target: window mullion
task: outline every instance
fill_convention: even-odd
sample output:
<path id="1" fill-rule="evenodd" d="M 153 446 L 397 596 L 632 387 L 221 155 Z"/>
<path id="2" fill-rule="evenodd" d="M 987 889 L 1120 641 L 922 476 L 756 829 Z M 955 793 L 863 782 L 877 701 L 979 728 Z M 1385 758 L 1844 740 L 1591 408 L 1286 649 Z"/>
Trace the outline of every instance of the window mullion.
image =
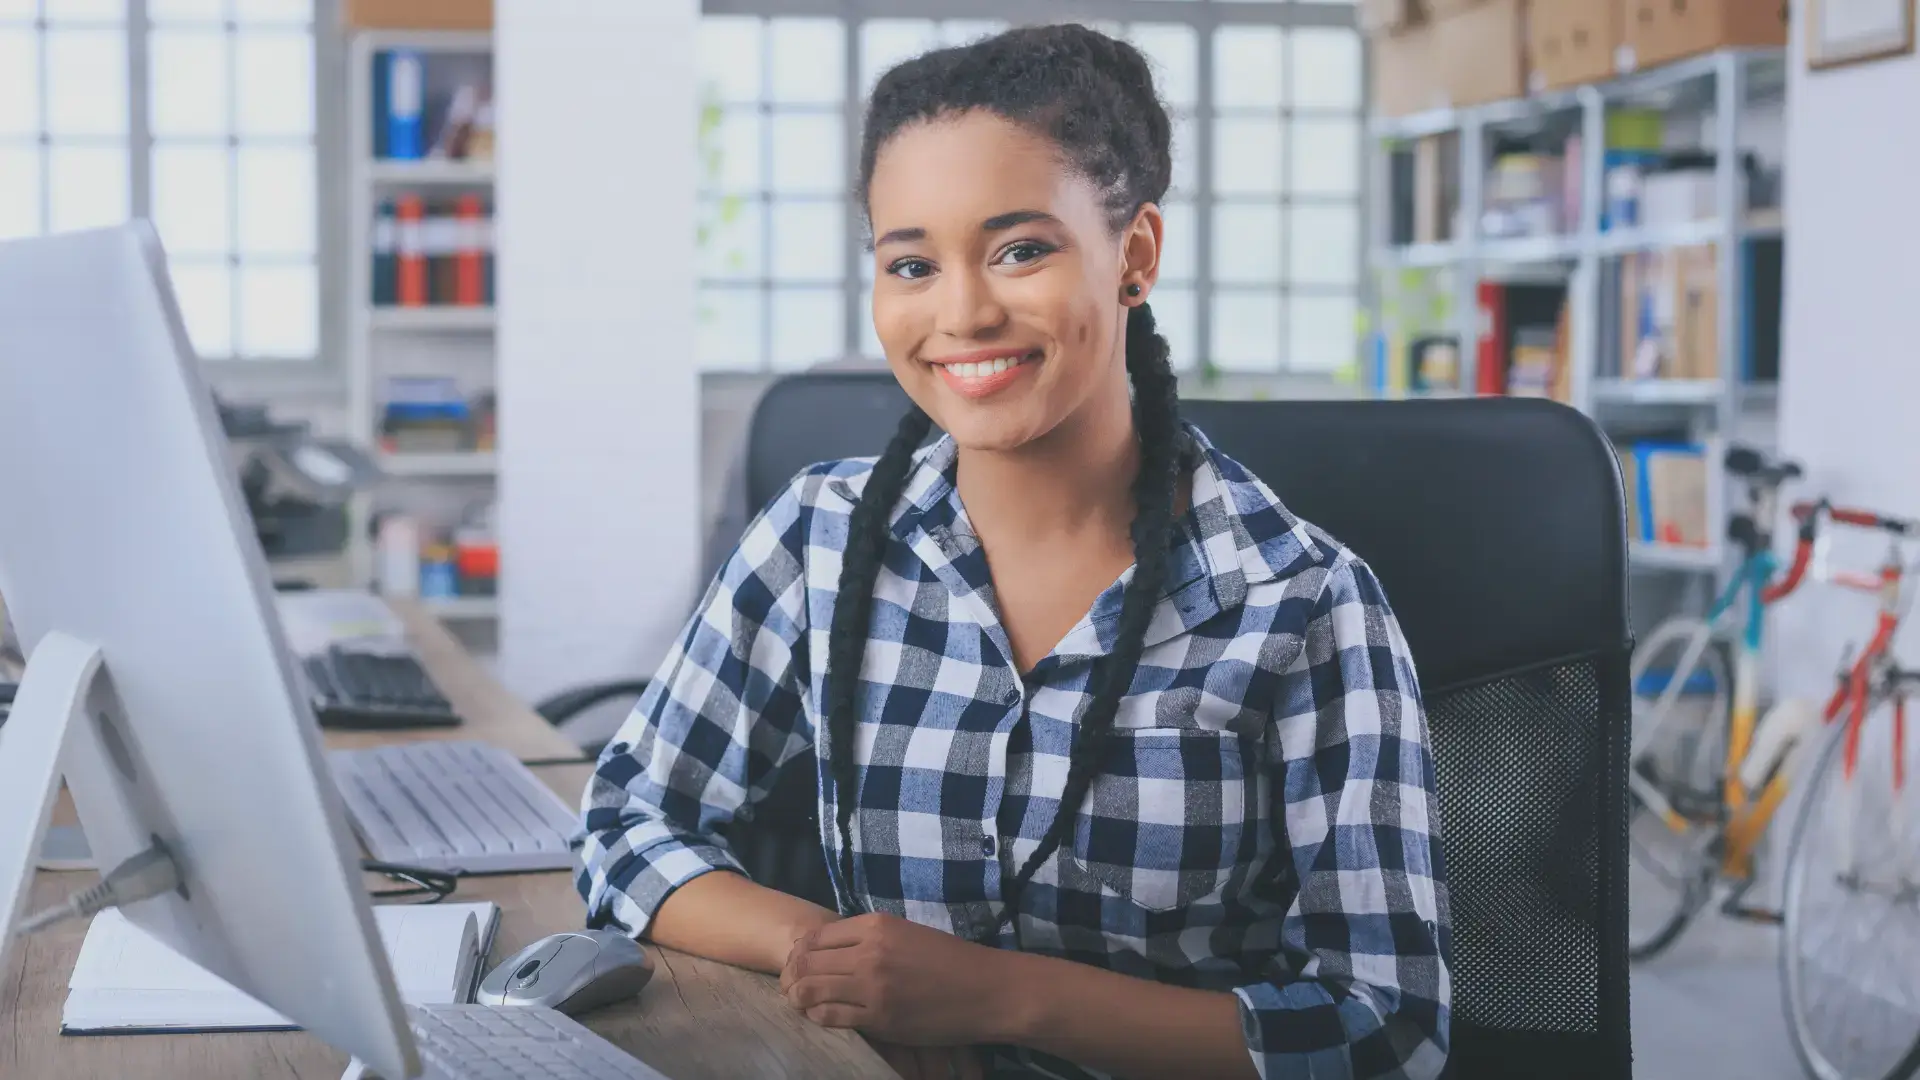
<path id="1" fill-rule="evenodd" d="M 152 150 L 150 95 L 151 87 L 150 23 L 147 0 L 128 0 L 126 21 L 128 69 L 128 135 L 130 211 L 134 218 L 151 218 L 153 214 L 151 166 Z"/>

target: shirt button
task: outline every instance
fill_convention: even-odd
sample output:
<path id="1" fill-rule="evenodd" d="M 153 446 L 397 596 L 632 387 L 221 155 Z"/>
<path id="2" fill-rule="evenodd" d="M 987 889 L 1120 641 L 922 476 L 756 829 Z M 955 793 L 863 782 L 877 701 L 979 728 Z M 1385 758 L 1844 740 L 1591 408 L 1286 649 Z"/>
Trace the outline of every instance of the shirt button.
<path id="1" fill-rule="evenodd" d="M 995 837 L 991 835 L 983 835 L 981 842 L 982 851 L 985 856 L 990 858 L 995 856 L 997 851 L 997 842 Z"/>
<path id="2" fill-rule="evenodd" d="M 1009 690 L 1003 699 L 1004 703 L 1009 707 L 1015 706 L 1019 704 L 1021 700 L 1021 696 L 1019 690 Z"/>

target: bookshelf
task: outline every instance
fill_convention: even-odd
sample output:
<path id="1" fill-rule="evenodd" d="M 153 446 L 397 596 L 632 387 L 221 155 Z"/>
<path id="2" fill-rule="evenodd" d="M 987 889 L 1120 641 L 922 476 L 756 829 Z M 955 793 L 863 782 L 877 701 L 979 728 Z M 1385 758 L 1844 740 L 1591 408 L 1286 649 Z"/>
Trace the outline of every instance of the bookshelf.
<path id="1" fill-rule="evenodd" d="M 1785 100 L 1786 60 L 1780 49 L 1726 49 L 1606 82 L 1517 99 L 1371 121 L 1368 134 L 1370 309 L 1373 391 L 1384 396 L 1438 396 L 1479 392 L 1477 341 L 1494 319 L 1481 304 L 1481 283 L 1564 288 L 1556 395 L 1589 415 L 1620 442 L 1637 441 L 1651 431 L 1677 432 L 1707 451 L 1705 546 L 1634 541 L 1631 563 L 1637 571 L 1710 577 L 1730 566 L 1724 538 L 1728 486 L 1719 463 L 1727 438 L 1748 433 L 1775 399 L 1772 383 L 1745 381 L 1755 335 L 1747 324 L 1750 240 L 1783 239 L 1786 225 L 1778 210 L 1749 211 L 1749 177 L 1741 162 L 1754 148 L 1750 119 L 1756 106 Z M 1712 342 L 1688 354 L 1712 357 L 1710 378 L 1664 369 L 1660 375 L 1623 374 L 1618 283 L 1622 264 L 1648 254 L 1670 259 L 1699 258 L 1710 265 L 1714 311 L 1697 319 Z M 1613 120 L 1629 111 L 1660 116 L 1665 134 L 1692 133 L 1696 141 L 1652 149 L 1654 159 L 1685 147 L 1709 158 L 1713 210 L 1699 220 L 1607 229 Z M 1565 155 L 1560 187 L 1547 182 L 1538 202 L 1559 204 L 1563 230 L 1521 228 L 1512 236 L 1484 235 L 1495 177 L 1496 150 L 1559 137 L 1580 144 L 1579 156 Z M 1445 226 L 1408 229 L 1408 209 L 1394 204 L 1396 185 L 1423 166 L 1442 176 L 1452 201 L 1425 220 L 1445 219 Z M 1452 340 L 1458 361 L 1450 379 L 1412 389 L 1418 377 L 1403 375 L 1409 345 L 1429 339 Z M 1410 151 L 1430 155 L 1425 165 L 1408 165 Z"/>
<path id="2" fill-rule="evenodd" d="M 495 173 L 491 158 L 428 157 L 404 160 L 378 155 L 376 71 L 383 55 L 395 50 L 418 52 L 423 62 L 424 142 L 431 147 L 448 97 L 449 79 L 474 83 L 491 62 L 492 38 L 487 33 L 371 30 L 352 34 L 348 50 L 350 173 L 346 359 L 350 432 L 363 445 L 373 446 L 387 480 L 376 492 L 353 501 L 348 564 L 355 584 L 377 585 L 374 524 L 383 512 L 405 513 L 438 532 L 471 525 L 469 511 L 493 499 L 499 460 L 489 441 L 474 442 L 471 423 L 466 436 L 450 445 L 385 445 L 383 417 L 391 379 L 437 380 L 456 384 L 466 398 L 491 393 L 495 385 L 497 311 L 465 294 L 448 303 L 431 271 L 426 301 L 402 304 L 393 294 L 376 303 L 374 224 L 382 202 L 415 195 L 429 208 L 472 194 L 491 205 Z M 433 588 L 419 602 L 455 629 L 469 645 L 485 651 L 500 610 L 496 595 L 431 595 Z"/>

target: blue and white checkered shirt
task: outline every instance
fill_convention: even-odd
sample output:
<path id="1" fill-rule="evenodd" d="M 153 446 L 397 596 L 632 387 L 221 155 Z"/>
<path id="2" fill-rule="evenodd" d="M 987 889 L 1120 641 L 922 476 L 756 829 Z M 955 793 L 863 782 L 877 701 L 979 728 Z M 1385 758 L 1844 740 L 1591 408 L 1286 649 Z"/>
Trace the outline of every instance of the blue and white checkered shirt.
<path id="1" fill-rule="evenodd" d="M 1263 484 L 1189 428 L 1185 457 L 1193 488 L 1145 650 L 1071 837 L 1018 897 L 1014 926 L 995 933 L 1008 884 L 1054 817 L 1093 660 L 1111 650 L 1127 573 L 1024 679 L 997 615 L 987 561 L 953 485 L 956 448 L 949 438 L 923 449 L 893 516 L 861 677 L 854 893 L 869 907 L 988 944 L 1061 957 L 1171 984 L 1234 993 L 1252 1060 L 1264 1078 L 1436 1077 L 1449 1040 L 1448 909 L 1440 862 L 1433 761 L 1412 659 L 1375 576 L 1352 552 L 1289 513 Z M 831 622 L 849 517 L 873 465 L 865 458 L 809 468 L 754 521 L 632 715 L 602 757 L 584 801 L 583 891 L 590 921 L 641 933 L 674 888 L 713 868 L 739 869 L 718 831 L 768 793 L 780 769 L 816 743 Z M 995 1074 L 1084 1078 L 1086 1069 L 1023 1048 L 996 1048 Z M 830 872 L 839 879 L 833 786 L 822 767 L 821 844 Z"/>

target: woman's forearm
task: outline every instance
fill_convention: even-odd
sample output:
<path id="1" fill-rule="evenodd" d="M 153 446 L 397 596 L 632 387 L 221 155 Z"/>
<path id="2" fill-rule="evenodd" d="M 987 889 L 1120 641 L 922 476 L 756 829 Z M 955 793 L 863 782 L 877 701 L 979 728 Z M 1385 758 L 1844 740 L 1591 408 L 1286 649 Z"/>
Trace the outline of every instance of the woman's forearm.
<path id="1" fill-rule="evenodd" d="M 766 973 L 777 973 L 785 962 L 793 942 L 806 933 L 838 918 L 836 913 L 805 900 L 759 885 L 739 873 L 720 870 L 704 873 L 674 890 L 656 913 L 645 934 L 653 942 L 683 952 Z"/>
<path id="2" fill-rule="evenodd" d="M 1256 1077 L 1257 1072 L 1241 1032 L 1237 1000 L 1230 994 L 1169 986 L 1057 958 L 1007 952 L 1007 1009 L 993 1041 L 1025 1046 L 1133 1080 Z"/>

